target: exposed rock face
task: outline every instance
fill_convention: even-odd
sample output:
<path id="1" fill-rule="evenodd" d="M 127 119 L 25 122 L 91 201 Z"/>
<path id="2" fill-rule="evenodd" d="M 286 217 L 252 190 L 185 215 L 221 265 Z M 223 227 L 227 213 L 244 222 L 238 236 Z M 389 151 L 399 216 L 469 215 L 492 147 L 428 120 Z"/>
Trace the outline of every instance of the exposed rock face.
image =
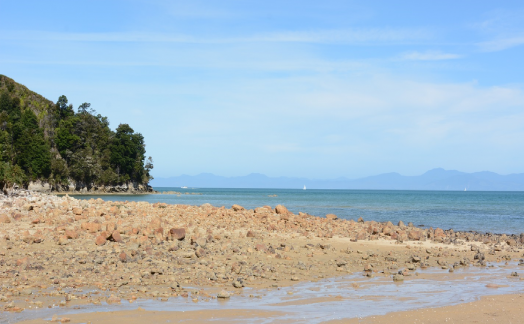
<path id="1" fill-rule="evenodd" d="M 71 193 L 69 194 L 82 193 L 102 194 L 109 193 L 127 193 L 131 194 L 150 193 L 154 192 L 151 186 L 131 182 L 120 185 L 99 186 L 92 184 L 76 183 L 70 180 L 69 185 L 55 185 L 53 186 L 48 183 L 37 180 L 28 184 L 28 190 L 36 192 L 49 193 Z"/>

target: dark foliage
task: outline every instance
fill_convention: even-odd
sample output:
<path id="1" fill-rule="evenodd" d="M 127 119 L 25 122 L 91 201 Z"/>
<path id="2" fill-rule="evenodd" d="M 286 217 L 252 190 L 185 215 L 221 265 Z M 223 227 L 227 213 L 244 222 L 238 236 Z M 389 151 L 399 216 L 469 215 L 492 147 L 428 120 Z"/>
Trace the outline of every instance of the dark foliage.
<path id="1" fill-rule="evenodd" d="M 15 183 L 22 184 L 38 179 L 48 181 L 52 184 L 67 184 L 70 180 L 87 185 L 110 185 L 133 181 L 139 183 L 146 183 L 152 178 L 149 173 L 153 166 L 151 157 L 145 163 L 145 150 L 144 137 L 126 124 L 119 125 L 115 132 L 110 129 L 108 119 L 96 113 L 89 103 L 81 103 L 76 114 L 66 96 L 60 96 L 57 102 L 53 103 L 23 86 L 0 74 L 0 187 L 6 187 Z"/>

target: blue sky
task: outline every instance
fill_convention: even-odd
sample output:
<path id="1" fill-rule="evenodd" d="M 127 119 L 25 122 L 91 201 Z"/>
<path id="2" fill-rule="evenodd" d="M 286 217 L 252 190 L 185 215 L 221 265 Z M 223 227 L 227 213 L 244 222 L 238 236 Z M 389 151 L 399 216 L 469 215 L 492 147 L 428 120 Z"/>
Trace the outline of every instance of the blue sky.
<path id="1" fill-rule="evenodd" d="M 120 123 L 127 123 L 145 136 L 147 153 L 155 160 L 154 177 L 161 177 L 208 172 L 229 177 L 257 172 L 273 176 L 296 176 L 313 178 L 358 177 L 394 171 L 407 175 L 416 175 L 435 167 L 471 172 L 488 170 L 504 174 L 523 172 L 524 148 L 524 4 L 519 1 L 132 1 L 0 1 L 0 72 L 54 101 L 64 93 L 75 107 L 88 101 L 100 114 L 108 116 L 113 129 Z"/>

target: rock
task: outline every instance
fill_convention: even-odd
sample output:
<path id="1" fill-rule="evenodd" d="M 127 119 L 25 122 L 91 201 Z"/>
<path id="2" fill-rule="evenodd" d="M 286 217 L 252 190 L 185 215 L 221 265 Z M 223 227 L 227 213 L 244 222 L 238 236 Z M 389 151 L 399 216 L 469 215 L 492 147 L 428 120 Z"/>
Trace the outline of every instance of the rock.
<path id="1" fill-rule="evenodd" d="M 0 215 L 0 223 L 11 223 L 11 219 L 6 215 Z"/>
<path id="2" fill-rule="evenodd" d="M 104 235 L 100 235 L 96 237 L 95 243 L 96 245 L 101 246 L 105 244 L 106 242 L 106 237 Z"/>
<path id="3" fill-rule="evenodd" d="M 82 213 L 82 209 L 78 207 L 74 207 L 72 210 L 73 214 L 77 215 L 81 215 Z"/>
<path id="4" fill-rule="evenodd" d="M 287 208 L 285 206 L 281 205 L 277 205 L 275 208 L 275 212 L 278 214 L 288 214 L 289 212 Z"/>
<path id="5" fill-rule="evenodd" d="M 195 251 L 195 255 L 199 258 L 204 257 L 206 254 L 205 250 L 203 248 L 199 248 Z"/>
<path id="6" fill-rule="evenodd" d="M 68 242 L 68 237 L 65 235 L 61 235 L 58 240 L 58 244 L 61 245 L 66 245 Z"/>
<path id="7" fill-rule="evenodd" d="M 117 304 L 121 303 L 121 299 L 114 295 L 112 295 L 106 300 L 107 304 Z"/>
<path id="8" fill-rule="evenodd" d="M 23 289 L 20 293 L 22 294 L 20 295 L 26 295 L 24 296 L 30 295 L 34 294 L 33 293 L 31 289 L 29 288 L 25 288 L 27 289 Z"/>
<path id="9" fill-rule="evenodd" d="M 359 217 L 357 221 L 359 223 L 364 223 L 364 219 L 361 217 Z"/>
<path id="10" fill-rule="evenodd" d="M 126 253 L 125 252 L 121 252 L 119 255 L 119 260 L 124 263 L 128 261 L 127 260 L 128 258 Z"/>
<path id="11" fill-rule="evenodd" d="M 414 229 L 416 230 L 410 230 L 408 233 L 408 238 L 409 240 L 420 241 L 422 237 L 422 232 L 420 230 Z"/>
<path id="12" fill-rule="evenodd" d="M 199 238 L 196 240 L 196 244 L 199 246 L 203 248 L 206 247 L 207 243 L 207 240 L 204 238 Z"/>
<path id="13" fill-rule="evenodd" d="M 233 287 L 238 288 L 242 288 L 244 285 L 239 281 L 234 281 L 233 283 Z"/>
<path id="14" fill-rule="evenodd" d="M 483 261 L 485 260 L 485 256 L 484 253 L 479 252 L 475 254 L 474 259 L 476 260 Z"/>
<path id="15" fill-rule="evenodd" d="M 230 298 L 230 294 L 227 291 L 223 290 L 221 291 L 217 294 L 217 298 L 225 299 Z"/>
<path id="16" fill-rule="evenodd" d="M 404 276 L 400 274 L 395 274 L 393 277 L 393 281 L 404 281 Z"/>
<path id="17" fill-rule="evenodd" d="M 246 237 L 250 238 L 254 238 L 255 236 L 254 232 L 250 230 L 249 230 L 246 235 Z"/>
<path id="18" fill-rule="evenodd" d="M 258 251 L 266 251 L 267 249 L 267 247 L 263 244 L 259 244 L 261 243 L 255 245 L 255 250 Z"/>
<path id="19" fill-rule="evenodd" d="M 77 232 L 73 230 L 68 229 L 68 230 L 65 231 L 65 235 L 67 238 L 68 239 L 77 239 L 79 236 Z"/>
<path id="20" fill-rule="evenodd" d="M 186 235 L 186 229 L 184 228 L 172 228 L 169 232 L 172 239 L 175 240 L 184 240 L 184 239 Z"/>
<path id="21" fill-rule="evenodd" d="M 332 220 L 336 220 L 339 218 L 334 214 L 327 214 L 326 217 L 327 219 Z"/>
<path id="22" fill-rule="evenodd" d="M 121 241 L 122 243 L 122 239 L 120 233 L 116 230 L 114 230 L 111 235 L 112 241 L 120 243 Z"/>
<path id="23" fill-rule="evenodd" d="M 339 260 L 336 262 L 337 266 L 338 267 L 342 267 L 346 265 L 347 265 L 347 261 L 343 260 Z"/>
<path id="24" fill-rule="evenodd" d="M 241 211 L 245 210 L 245 208 L 239 205 L 235 204 L 232 207 L 233 210 L 236 211 Z"/>

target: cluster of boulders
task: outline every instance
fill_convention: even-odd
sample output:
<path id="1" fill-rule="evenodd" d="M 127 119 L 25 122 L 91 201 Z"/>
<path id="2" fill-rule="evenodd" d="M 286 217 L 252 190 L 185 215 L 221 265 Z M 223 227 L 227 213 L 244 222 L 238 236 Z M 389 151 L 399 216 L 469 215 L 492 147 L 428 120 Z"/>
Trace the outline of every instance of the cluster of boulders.
<path id="1" fill-rule="evenodd" d="M 140 202 L 113 202 L 100 199 L 81 200 L 66 196 L 62 197 L 21 190 L 16 196 L 0 198 L 0 301 L 6 310 L 17 310 L 12 299 L 40 296 L 59 299 L 66 304 L 75 299 L 98 303 L 116 303 L 121 299 L 187 297 L 197 300 L 216 297 L 224 298 L 234 292 L 222 291 L 217 295 L 201 289 L 184 289 L 185 286 L 240 290 L 244 287 L 268 287 L 290 285 L 296 282 L 362 271 L 366 276 L 387 275 L 398 281 L 413 274 L 417 269 L 435 266 L 452 271 L 456 267 L 471 265 L 486 265 L 488 261 L 505 261 L 520 257 L 524 241 L 524 235 L 497 235 L 457 232 L 439 229 L 423 229 L 408 225 L 359 220 L 343 220 L 332 214 L 320 218 L 303 213 L 293 214 L 280 204 L 274 208 L 265 206 L 248 211 L 238 204 L 228 208 L 209 205 L 195 206 Z M 396 243 L 391 245 L 365 244 L 372 240 Z M 100 294 L 82 293 L 86 287 L 96 288 Z M 424 248 L 422 240 L 436 244 Z"/>

